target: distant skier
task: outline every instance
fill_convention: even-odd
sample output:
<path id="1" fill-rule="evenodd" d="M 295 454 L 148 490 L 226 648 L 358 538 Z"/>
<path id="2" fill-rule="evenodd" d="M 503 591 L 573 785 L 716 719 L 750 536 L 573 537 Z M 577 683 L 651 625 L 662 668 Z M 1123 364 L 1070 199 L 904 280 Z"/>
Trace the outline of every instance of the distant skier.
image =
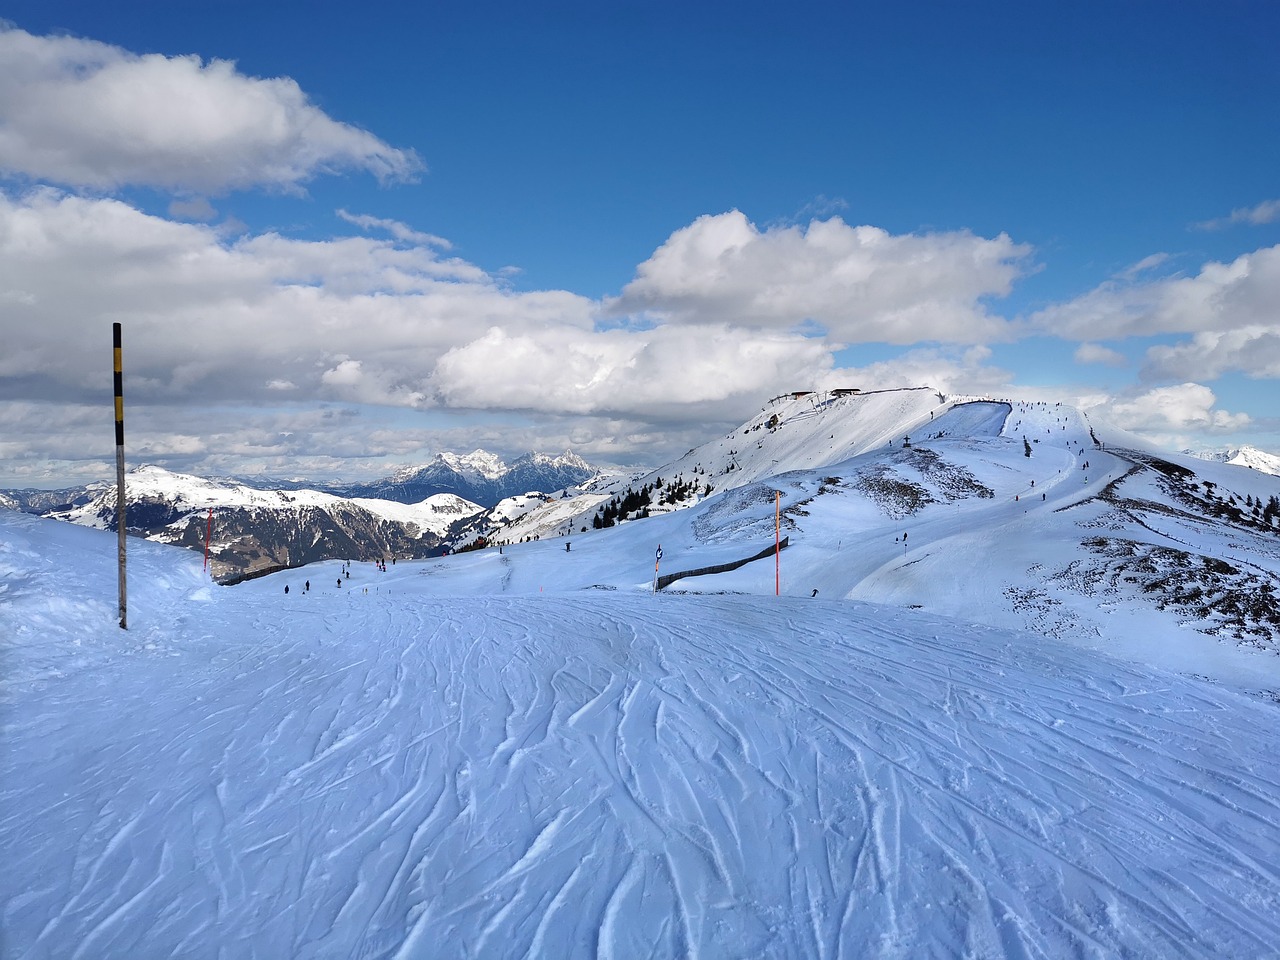
<path id="1" fill-rule="evenodd" d="M 304 586 L 304 592 L 309 592 L 310 586 L 309 580 L 306 580 Z"/>
<path id="2" fill-rule="evenodd" d="M 284 587 L 284 593 L 287 595 L 289 592 L 290 587 L 286 584 Z"/>
<path id="3" fill-rule="evenodd" d="M 340 576 L 338 579 L 337 577 L 337 586 L 339 589 L 342 585 L 342 580 Z"/>
<path id="4" fill-rule="evenodd" d="M 817 596 L 819 591 L 816 588 L 812 590 L 811 598 L 813 598 Z"/>

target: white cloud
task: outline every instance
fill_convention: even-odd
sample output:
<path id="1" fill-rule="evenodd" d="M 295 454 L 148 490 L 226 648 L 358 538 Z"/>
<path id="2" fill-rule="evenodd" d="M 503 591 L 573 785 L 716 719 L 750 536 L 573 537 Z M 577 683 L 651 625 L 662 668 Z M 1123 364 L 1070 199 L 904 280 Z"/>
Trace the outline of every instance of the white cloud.
<path id="1" fill-rule="evenodd" d="M 360 361 L 344 358 L 332 368 L 325 371 L 321 377 L 321 381 L 327 385 L 341 387 L 359 385 L 363 378 Z"/>
<path id="2" fill-rule="evenodd" d="M 1169 254 L 1161 252 L 1145 257 L 1118 274 L 1118 279 L 1132 280 L 1143 273 L 1159 267 L 1171 259 Z"/>
<path id="3" fill-rule="evenodd" d="M 0 170 L 41 181 L 97 190 L 112 190 L 129 184 L 213 194 L 255 186 L 292 190 L 314 175 L 349 170 L 366 171 L 385 182 L 410 179 L 423 168 L 415 152 L 393 148 L 365 131 L 331 118 L 313 104 L 291 78 L 255 78 L 239 73 L 232 62 L 188 56 L 137 55 L 105 43 L 68 37 L 38 37 L 16 28 L 0 29 Z"/>
<path id="4" fill-rule="evenodd" d="M 1280 221 L 1280 200 L 1268 200 L 1249 208 L 1238 208 L 1232 211 L 1230 215 L 1196 224 L 1197 228 L 1207 230 L 1215 230 L 1241 224 L 1254 225 L 1261 225 Z"/>
<path id="5" fill-rule="evenodd" d="M 80 198 L 43 187 L 19 198 L 0 194 L 0 290 L 7 291 L 6 318 L 14 321 L 0 363 L 0 399 L 82 400 L 104 389 L 102 339 L 114 319 L 125 323 L 126 400 L 131 404 L 277 404 L 283 391 L 296 403 L 333 400 L 393 407 L 526 411 L 619 419 L 629 422 L 732 419 L 753 407 L 762 393 L 810 385 L 832 366 L 831 346 L 820 338 L 722 323 L 602 330 L 598 302 L 563 291 L 515 292 L 471 263 L 441 256 L 434 246 L 358 237 L 306 242 L 268 234 L 227 240 L 213 227 L 152 217 L 118 200 Z"/>
<path id="6" fill-rule="evenodd" d="M 851 227 L 838 218 L 811 222 L 808 227 L 780 226 L 761 231 L 738 211 L 703 217 L 676 232 L 645 262 L 609 309 L 614 315 L 651 314 L 670 323 L 729 323 L 761 329 L 791 330 L 808 320 L 823 326 L 834 341 L 906 344 L 927 340 L 970 343 L 1006 338 L 1012 333 L 1008 322 L 987 312 L 984 299 L 1008 294 L 1014 280 L 1025 272 L 1030 247 L 1013 243 L 1005 234 L 989 240 L 966 232 L 895 236 L 872 226 Z"/>
<path id="7" fill-rule="evenodd" d="M 176 199 L 169 204 L 168 211 L 170 216 L 176 219 L 205 222 L 213 220 L 217 216 L 217 212 L 207 198 L 201 197 L 182 199 Z"/>
<path id="8" fill-rule="evenodd" d="M 827 335 L 780 310 L 735 318 L 715 289 L 690 297 L 678 311 L 651 309 L 640 322 L 611 323 L 604 304 L 563 290 L 517 291 L 475 265 L 444 254 L 436 239 L 397 222 L 352 217 L 352 224 L 391 233 L 390 237 L 347 236 L 312 242 L 269 234 L 228 237 L 213 226 L 152 217 L 118 200 L 75 197 L 45 186 L 16 197 L 0 192 L 0 300 L 7 328 L 5 350 L 0 352 L 0 413 L 7 470 L 37 472 L 36 463 L 109 464 L 111 437 L 94 405 L 110 404 L 109 325 L 124 322 L 125 394 L 135 448 L 174 467 L 208 473 L 254 470 L 367 476 L 435 441 L 449 449 L 570 446 L 613 463 L 670 456 L 752 413 L 762 398 L 795 388 L 933 386 L 949 394 L 1015 395 L 1012 373 L 991 365 L 992 352 L 984 345 L 910 350 L 891 361 L 835 370 L 833 351 L 845 334 L 842 317 L 813 317 L 836 328 Z M 839 289 L 872 291 L 886 313 L 933 309 L 909 280 L 906 252 L 920 253 L 922 285 L 945 286 L 933 238 L 899 238 L 834 222 L 761 234 L 746 224 L 745 246 L 762 242 L 796 258 L 744 294 L 759 307 L 823 263 L 834 269 L 862 270 L 859 282 Z M 1183 398 L 1178 423 L 1206 431 L 1227 429 L 1242 419 Z M 467 411 L 459 430 L 417 430 L 410 423 L 447 412 Z M 877 253 L 822 260 L 810 248 L 845 250 L 856 230 Z M 744 289 L 742 267 L 731 254 L 725 277 Z M 972 292 L 995 287 L 967 278 L 957 264 L 953 272 Z M 988 243 L 963 234 L 953 236 L 958 248 Z M 648 263 L 661 263 L 672 248 L 666 243 Z M 835 302 L 834 286 L 814 298 Z M 636 282 L 658 275 L 642 268 Z M 982 313 L 980 296 L 967 305 Z"/>
<path id="9" fill-rule="evenodd" d="M 323 375 L 341 354 L 360 362 L 366 383 L 385 390 L 385 402 L 402 405 L 424 381 L 441 354 L 478 336 L 494 324 L 518 331 L 552 325 L 591 332 L 595 306 L 590 300 L 560 291 L 515 293 L 494 282 L 474 264 L 439 257 L 431 247 L 398 248 L 389 241 L 352 237 L 316 242 L 291 240 L 270 234 L 227 241 L 209 226 L 174 222 L 147 215 L 117 200 L 71 197 L 46 188 L 16 199 L 0 193 L 0 291 L 5 291 L 6 349 L 0 353 L 0 395 L 62 397 L 100 385 L 101 338 L 115 319 L 124 323 L 129 392 L 148 400 L 197 398 L 204 402 L 253 402 L 282 380 L 295 384 L 299 398 L 327 396 Z"/>
<path id="10" fill-rule="evenodd" d="M 1271 326 L 1251 325 L 1232 330 L 1199 333 L 1190 340 L 1171 346 L 1155 346 L 1148 349 L 1142 373 L 1145 379 L 1186 379 L 1191 377 L 1214 379 L 1236 370 L 1256 378 L 1280 378 L 1280 323 Z"/>
<path id="11" fill-rule="evenodd" d="M 1275 305 L 1280 302 L 1280 245 L 1245 254 L 1230 263 L 1211 262 L 1204 265 L 1196 276 L 1167 278 L 1133 283 L 1110 281 L 1074 300 L 1042 310 L 1031 318 L 1032 327 L 1067 339 L 1086 340 L 1238 329 L 1251 325 L 1273 328 L 1277 323 Z"/>
<path id="12" fill-rule="evenodd" d="M 1006 397 L 1012 395 L 1014 376 L 1010 371 L 988 364 L 993 352 L 985 346 L 974 346 L 961 350 L 940 348 L 923 348 L 911 350 L 889 360 L 875 362 L 862 367 L 844 368 L 830 371 L 817 385 L 822 389 L 854 388 L 865 389 L 871 387 L 879 389 L 930 386 L 947 395 Z"/>
<path id="13" fill-rule="evenodd" d="M 1112 349 L 1093 343 L 1084 343 L 1078 346 L 1074 354 L 1074 361 L 1081 364 L 1100 364 L 1115 367 L 1127 366 L 1128 360 L 1124 355 Z"/>
<path id="14" fill-rule="evenodd" d="M 1193 381 L 1180 384 L 1155 388 L 1134 396 L 1114 399 L 1107 406 L 1108 413 L 1117 425 L 1166 441 L 1186 437 L 1191 434 L 1206 434 L 1227 433 L 1245 428 L 1250 422 L 1249 416 L 1215 409 L 1217 398 L 1210 388 Z"/>
<path id="15" fill-rule="evenodd" d="M 360 227 L 364 230 L 377 229 L 387 231 L 394 239 L 411 244 L 438 247 L 446 250 L 451 248 L 450 242 L 444 238 L 414 230 L 401 222 L 389 219 L 379 218 L 368 215 L 354 215 L 343 209 L 338 209 L 336 213 L 339 218 Z"/>
<path id="16" fill-rule="evenodd" d="M 398 407 L 528 411 L 626 419 L 630 422 L 731 419 L 750 410 L 763 394 L 818 385 L 833 367 L 831 339 L 770 325 L 709 316 L 694 323 L 653 317 L 654 322 L 605 330 L 600 303 L 563 291 L 514 291 L 471 263 L 440 255 L 435 238 L 394 222 L 348 216 L 355 224 L 393 230 L 395 241 L 354 236 L 309 242 L 268 234 L 227 239 L 212 227 L 152 217 L 118 200 L 80 198 L 43 187 L 18 198 L 0 194 L 0 290 L 9 291 L 14 328 L 0 367 L 0 396 L 68 399 L 101 389 L 101 339 L 112 320 L 125 322 L 126 390 L 132 402 L 276 403 L 283 391 L 295 402 L 334 400 Z M 857 262 L 863 283 L 891 313 L 893 289 L 903 295 L 899 316 L 923 309 L 918 289 L 941 284 L 938 247 L 977 248 L 988 242 L 962 235 L 945 238 L 911 238 L 897 254 L 876 253 Z M 847 248 L 853 229 L 835 221 L 784 233 L 779 252 Z M 901 238 L 859 227 L 866 245 L 894 247 Z M 922 258 L 919 284 L 909 283 L 904 258 L 912 250 Z M 793 264 L 793 278 L 817 268 Z M 969 277 L 971 291 L 985 288 Z"/>
<path id="17" fill-rule="evenodd" d="M 718 324 L 695 328 L 672 326 L 637 332 L 612 329 L 585 337 L 571 328 L 547 329 L 515 335 L 495 327 L 479 338 L 446 353 L 437 364 L 430 383 L 442 399 L 450 406 L 567 412 L 667 416 L 696 404 L 697 415 L 714 418 L 733 402 L 753 404 L 766 392 L 812 385 L 832 365 L 830 350 L 820 341 L 793 336 L 752 333 Z"/>

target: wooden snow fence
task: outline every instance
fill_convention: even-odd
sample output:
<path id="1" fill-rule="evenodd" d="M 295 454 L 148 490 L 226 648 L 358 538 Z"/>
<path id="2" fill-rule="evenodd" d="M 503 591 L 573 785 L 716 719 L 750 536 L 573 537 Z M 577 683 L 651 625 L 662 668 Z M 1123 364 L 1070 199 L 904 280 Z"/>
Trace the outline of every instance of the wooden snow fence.
<path id="1" fill-rule="evenodd" d="M 682 578 L 706 575 L 732 571 L 754 561 L 766 558 L 774 554 L 776 549 L 787 548 L 790 539 L 785 537 L 776 545 L 772 545 L 752 556 L 736 561 L 662 575 L 657 578 L 656 586 L 659 590 Z"/>

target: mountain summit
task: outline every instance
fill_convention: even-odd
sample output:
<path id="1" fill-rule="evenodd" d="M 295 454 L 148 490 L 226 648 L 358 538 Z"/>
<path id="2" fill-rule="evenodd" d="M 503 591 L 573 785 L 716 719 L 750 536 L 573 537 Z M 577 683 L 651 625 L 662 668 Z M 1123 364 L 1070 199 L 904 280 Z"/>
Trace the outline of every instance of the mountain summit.
<path id="1" fill-rule="evenodd" d="M 583 585 L 622 588 L 653 579 L 653 549 L 663 545 L 662 573 L 681 576 L 666 588 L 683 592 L 774 592 L 773 562 L 738 563 L 787 537 L 778 584 L 786 592 L 922 608 L 948 616 L 1113 649 L 1124 643 L 1145 657 L 1145 637 L 1159 637 L 1163 657 L 1192 665 L 1215 643 L 1280 655 L 1280 479 L 1255 469 L 1165 452 L 1064 404 L 947 396 L 925 389 L 797 393 L 774 399 L 749 421 L 648 474 L 596 484 L 469 518 L 454 533 L 454 547 L 508 545 L 553 538 L 569 540 L 573 554 L 598 550 L 599 536 L 635 559 L 626 576 L 607 582 L 595 566 L 582 567 Z"/>
<path id="2" fill-rule="evenodd" d="M 523 455 L 509 465 L 492 453 L 478 449 L 468 454 L 440 453 L 425 465 L 403 468 L 386 478 L 365 483 L 346 484 L 330 489 L 347 497 L 382 499 L 413 504 L 433 494 L 450 493 L 485 507 L 492 507 L 507 497 L 532 491 L 550 492 L 581 483 L 596 475 L 598 471 L 572 451 L 556 456 L 532 452 Z"/>
<path id="3" fill-rule="evenodd" d="M 1237 448 L 1217 451 L 1192 451 L 1188 450 L 1183 452 L 1202 459 L 1242 466 L 1280 477 L 1280 457 L 1248 445 Z"/>

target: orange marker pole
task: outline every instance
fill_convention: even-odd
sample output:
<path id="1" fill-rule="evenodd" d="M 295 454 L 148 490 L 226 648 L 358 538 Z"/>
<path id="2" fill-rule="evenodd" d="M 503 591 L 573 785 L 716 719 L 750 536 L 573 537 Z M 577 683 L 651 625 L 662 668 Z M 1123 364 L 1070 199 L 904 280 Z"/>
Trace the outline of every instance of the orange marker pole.
<path id="1" fill-rule="evenodd" d="M 775 596 L 780 596 L 780 503 L 781 491 L 775 491 Z"/>
<path id="2" fill-rule="evenodd" d="M 204 567 L 207 571 L 209 562 L 209 552 L 211 539 L 212 523 L 212 507 L 209 508 L 207 526 L 205 550 L 204 557 Z"/>

